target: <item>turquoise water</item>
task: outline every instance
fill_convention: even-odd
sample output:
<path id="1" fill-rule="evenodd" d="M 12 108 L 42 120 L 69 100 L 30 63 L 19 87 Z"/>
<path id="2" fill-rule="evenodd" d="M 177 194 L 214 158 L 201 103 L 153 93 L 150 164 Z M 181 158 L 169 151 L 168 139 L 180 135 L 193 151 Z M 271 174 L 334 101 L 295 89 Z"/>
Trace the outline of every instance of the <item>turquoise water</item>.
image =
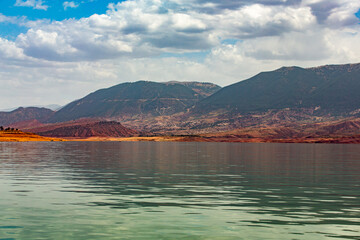
<path id="1" fill-rule="evenodd" d="M 104 142 L 53 142 L 49 143 L 0 143 L 0 239 L 211 239 L 360 239 L 360 145 L 282 144 L 200 143 L 164 143 L 144 142 L 126 143 Z"/>

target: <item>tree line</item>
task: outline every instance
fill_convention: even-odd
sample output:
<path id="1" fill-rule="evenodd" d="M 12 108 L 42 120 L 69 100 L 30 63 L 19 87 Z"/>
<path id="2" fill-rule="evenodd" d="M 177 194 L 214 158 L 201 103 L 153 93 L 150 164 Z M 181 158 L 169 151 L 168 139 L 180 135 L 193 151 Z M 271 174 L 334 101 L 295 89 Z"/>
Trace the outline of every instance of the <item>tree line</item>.
<path id="1" fill-rule="evenodd" d="M 0 131 L 18 131 L 17 127 L 16 130 L 15 128 L 11 128 L 9 127 L 5 128 L 2 126 L 0 126 Z"/>

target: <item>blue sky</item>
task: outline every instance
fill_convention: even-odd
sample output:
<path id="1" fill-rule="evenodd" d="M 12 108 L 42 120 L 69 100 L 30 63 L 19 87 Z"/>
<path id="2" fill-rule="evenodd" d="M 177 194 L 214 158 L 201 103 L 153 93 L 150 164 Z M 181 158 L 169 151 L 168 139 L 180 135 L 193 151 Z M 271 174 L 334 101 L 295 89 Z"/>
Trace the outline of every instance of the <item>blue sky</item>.
<path id="1" fill-rule="evenodd" d="M 166 0 L 66 0 L 2 0 L 0 4 L 0 92 L 0 109 L 32 105 L 65 104 L 100 88 L 108 87 L 122 82 L 142 80 L 157 81 L 209 81 L 223 86 L 243 80 L 256 74 L 261 71 L 268 71 L 284 66 L 295 65 L 303 67 L 309 67 L 327 64 L 360 63 L 360 0 L 354 0 Z"/>
<path id="2" fill-rule="evenodd" d="M 47 10 L 41 9 L 37 9 L 33 7 L 29 6 L 16 6 L 16 0 L 5 0 L 0 3 L 1 8 L 0 13 L 6 16 L 10 17 L 21 18 L 25 17 L 28 21 L 45 20 L 52 20 L 59 21 L 71 18 L 80 19 L 78 18 L 88 17 L 94 14 L 104 14 L 108 9 L 109 3 L 113 3 L 113 0 L 90 0 L 68 1 L 69 2 L 74 2 L 76 7 L 72 8 L 70 7 L 64 8 L 64 0 L 44 0 L 42 5 L 47 6 Z M 0 36 L 4 38 L 11 39 L 16 38 L 18 34 L 27 32 L 28 28 L 17 24 L 7 23 L 0 23 Z"/>
<path id="3" fill-rule="evenodd" d="M 46 19 L 50 19 L 60 21 L 69 18 L 75 18 L 88 17 L 95 13 L 100 14 L 105 13 L 107 9 L 108 4 L 115 2 L 112 0 L 91 0 L 69 1 L 67 2 L 73 2 L 79 7 L 71 8 L 69 7 L 65 10 L 63 5 L 65 1 L 61 0 L 43 0 L 43 6 L 48 6 L 46 10 L 41 9 L 37 9 L 33 7 L 29 6 L 16 6 L 16 0 L 7 0 L 5 1 L 1 1 L 1 11 L 4 15 L 11 16 L 26 16 L 30 20 Z"/>

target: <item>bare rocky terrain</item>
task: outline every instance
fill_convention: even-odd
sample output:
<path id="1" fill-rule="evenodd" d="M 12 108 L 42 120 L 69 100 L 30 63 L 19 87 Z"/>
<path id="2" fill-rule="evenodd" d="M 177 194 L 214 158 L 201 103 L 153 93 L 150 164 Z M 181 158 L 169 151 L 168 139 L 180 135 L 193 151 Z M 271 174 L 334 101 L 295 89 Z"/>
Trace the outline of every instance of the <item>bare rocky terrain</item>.
<path id="1" fill-rule="evenodd" d="M 0 112 L 0 125 L 14 127 L 47 136 L 86 138 L 96 136 L 103 137 L 160 136 L 191 136 L 191 139 L 199 141 L 296 141 L 304 142 L 319 141 L 344 141 L 356 142 L 360 133 L 360 64 L 347 64 L 345 65 L 330 65 L 313 68 L 285 67 L 269 72 L 261 73 L 251 78 L 223 88 L 211 83 L 187 82 L 173 82 L 159 83 L 143 81 L 121 84 L 105 89 L 99 90 L 69 104 L 56 112 L 42 108 L 20 108 L 11 112 Z"/>

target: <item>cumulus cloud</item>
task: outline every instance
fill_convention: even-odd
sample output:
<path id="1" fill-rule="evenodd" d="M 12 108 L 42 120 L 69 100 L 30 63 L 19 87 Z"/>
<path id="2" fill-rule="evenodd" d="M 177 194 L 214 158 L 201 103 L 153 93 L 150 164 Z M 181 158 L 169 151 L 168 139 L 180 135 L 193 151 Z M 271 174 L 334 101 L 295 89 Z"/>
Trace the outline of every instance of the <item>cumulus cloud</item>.
<path id="1" fill-rule="evenodd" d="M 72 61 L 105 59 L 121 57 L 142 57 L 158 55 L 163 52 L 183 52 L 208 50 L 216 46 L 224 39 L 231 38 L 242 40 L 262 37 L 277 36 L 284 39 L 283 35 L 293 32 L 306 34 L 319 28 L 338 28 L 356 25 L 359 21 L 354 14 L 360 7 L 360 2 L 352 0 L 334 0 L 331 4 L 326 1 L 318 0 L 288 1 L 284 0 L 262 1 L 237 1 L 229 0 L 220 2 L 200 0 L 188 1 L 176 0 L 172 1 L 158 0 L 132 0 L 109 5 L 109 9 L 106 14 L 95 14 L 89 17 L 78 20 L 68 20 L 34 25 L 27 33 L 19 35 L 16 42 L 28 56 L 55 61 Z M 201 11 L 201 7 L 221 9 L 221 12 L 212 13 Z M 64 2 L 64 7 L 76 6 L 74 2 Z"/>
<path id="2" fill-rule="evenodd" d="M 189 0 L 191 7 L 197 9 L 197 11 L 212 14 L 219 14 L 223 12 L 225 10 L 236 10 L 241 8 L 245 6 L 248 6 L 254 4 L 260 4 L 266 6 L 290 6 L 299 5 L 301 2 L 301 0 L 245 0 L 225 0 L 221 1 L 213 0 Z M 183 2 L 181 0 L 177 2 Z"/>
<path id="3" fill-rule="evenodd" d="M 356 18 L 355 13 L 360 9 L 360 2 L 351 0 L 335 0 L 331 1 L 321 0 L 303 0 L 302 4 L 311 8 L 313 14 L 317 19 L 319 23 L 330 27 L 335 27 L 335 28 L 343 26 L 347 26 L 357 24 L 359 20 Z"/>
<path id="4" fill-rule="evenodd" d="M 16 41 L 17 46 L 24 49 L 25 54 L 32 57 L 42 59 L 53 61 L 70 61 L 95 60 L 105 58 L 113 58 L 133 51 L 131 44 L 130 46 L 132 36 L 125 36 L 113 34 L 111 32 L 111 28 L 109 31 L 94 27 L 91 30 L 90 23 L 95 17 L 93 17 L 79 22 L 74 20 L 70 20 L 65 22 L 56 22 L 48 26 L 38 29 L 32 28 L 25 34 L 20 34 Z"/>
<path id="5" fill-rule="evenodd" d="M 109 5 L 109 10 L 104 14 L 95 14 L 87 18 L 48 22 L 33 22 L 27 33 L 20 34 L 15 43 L 27 56 L 52 61 L 93 61 L 101 59 L 109 59 L 121 57 L 144 57 L 155 56 L 165 52 L 171 52 L 176 53 L 209 50 L 219 45 L 222 40 L 231 39 L 247 42 L 256 42 L 252 39 L 264 43 L 258 47 L 251 47 L 252 51 L 250 55 L 257 59 L 262 58 L 266 59 L 279 58 L 288 59 L 292 57 L 309 58 L 323 58 L 327 55 L 321 51 L 311 51 L 305 56 L 299 56 L 308 51 L 302 51 L 301 46 L 306 47 L 310 41 L 321 49 L 324 39 L 317 33 L 319 29 L 332 29 L 339 32 L 342 28 L 351 28 L 358 25 L 359 21 L 355 14 L 360 7 L 360 2 L 353 0 L 335 0 L 330 2 L 322 0 L 276 0 L 266 1 L 262 0 L 252 1 L 224 0 L 226 1 L 198 0 L 185 1 L 181 0 L 166 1 L 162 0 L 131 0 Z M 293 46 L 291 51 L 280 51 L 275 53 L 261 47 L 273 44 L 280 41 Z M 29 5 L 43 4 L 40 0 L 19 1 L 24 5 Z M 63 7 L 75 7 L 76 3 L 65 1 Z M 202 11 L 201 8 L 213 8 L 218 10 L 212 12 Z M 293 39 L 298 39 L 299 44 Z"/>
<path id="6" fill-rule="evenodd" d="M 223 37 L 228 37 L 241 39 L 271 36 L 280 36 L 285 33 L 295 31 L 302 31 L 310 28 L 316 24 L 316 19 L 312 14 L 310 8 L 299 8 L 276 6 L 267 6 L 259 4 L 248 5 L 237 10 L 225 10 L 224 14 L 218 15 L 214 19 L 214 25 L 218 22 L 223 23 L 224 28 L 218 28 L 219 35 Z"/>
<path id="7" fill-rule="evenodd" d="M 54 22 L 47 24 L 40 24 L 31 28 L 27 33 L 19 35 L 16 42 L 19 47 L 23 48 L 25 53 L 32 57 L 56 61 L 71 61 L 104 59 L 127 56 L 138 57 L 142 57 L 152 55 L 157 55 L 162 52 L 167 51 L 177 52 L 180 51 L 196 51 L 210 48 L 218 43 L 218 39 L 210 30 L 203 20 L 188 13 L 178 13 L 164 8 L 164 2 L 158 1 L 148 1 L 140 0 L 119 3 L 111 6 L 107 13 L 101 15 L 95 14 L 89 17 L 78 20 L 72 19 L 60 22 Z"/>
<path id="8" fill-rule="evenodd" d="M 67 10 L 69 8 L 75 8 L 79 7 L 79 4 L 78 4 L 73 1 L 68 2 L 70 1 L 68 1 L 67 1 L 63 2 L 64 11 L 65 10 Z"/>
<path id="9" fill-rule="evenodd" d="M 39 21 L 23 23 L 29 28 L 27 32 L 20 34 L 14 42 L 0 38 L 0 81 L 5 82 L 10 89 L 19 86 L 30 87 L 36 83 L 37 89 L 46 90 L 47 103 L 58 103 L 63 104 L 96 89 L 127 81 L 145 80 L 162 81 L 174 80 L 187 81 L 210 81 L 224 86 L 250 77 L 261 71 L 272 70 L 285 65 L 295 65 L 306 67 L 328 64 L 360 62 L 360 21 L 354 14 L 360 10 L 360 2 L 356 0 L 227 0 L 220 1 L 210 0 L 129 0 L 109 5 L 106 14 L 95 14 L 86 18 L 57 21 Z M 17 1 L 33 7 L 37 4 L 44 5 L 40 0 Z M 185 56 L 197 52 L 202 57 L 193 59 Z M 35 99 L 33 104 L 45 104 L 41 100 L 46 98 Z M 8 17 L 0 14 L 0 21 L 9 21 Z M 12 100 L 19 102 L 30 100 L 24 97 Z M 57 95 L 59 89 L 69 95 Z M 71 84 L 77 87 L 69 89 Z M 0 94 L 6 94 L 1 89 Z"/>
<path id="10" fill-rule="evenodd" d="M 276 7 L 280 6 L 285 7 L 309 7 L 319 23 L 326 23 L 326 20 L 332 15 L 342 15 L 344 19 L 348 19 L 347 24 L 353 24 L 355 19 L 354 13 L 358 11 L 360 7 L 360 2 L 352 0 L 284 0 L 225 0 L 221 1 L 213 0 L 189 0 L 193 8 L 199 9 L 198 11 L 210 13 L 215 13 L 219 14 L 226 10 L 237 10 L 241 8 L 246 6 L 250 6 L 254 4 L 260 4 L 264 6 L 272 7 Z M 179 4 L 184 1 L 178 0 Z"/>
<path id="11" fill-rule="evenodd" d="M 0 57 L 3 59 L 8 59 L 6 60 L 13 59 L 22 59 L 26 56 L 23 53 L 22 49 L 17 47 L 14 42 L 1 38 L 0 39 Z"/>
<path id="12" fill-rule="evenodd" d="M 43 10 L 47 10 L 49 6 L 45 5 L 44 4 L 42 0 L 16 0 L 15 6 L 31 7 L 35 9 Z"/>

